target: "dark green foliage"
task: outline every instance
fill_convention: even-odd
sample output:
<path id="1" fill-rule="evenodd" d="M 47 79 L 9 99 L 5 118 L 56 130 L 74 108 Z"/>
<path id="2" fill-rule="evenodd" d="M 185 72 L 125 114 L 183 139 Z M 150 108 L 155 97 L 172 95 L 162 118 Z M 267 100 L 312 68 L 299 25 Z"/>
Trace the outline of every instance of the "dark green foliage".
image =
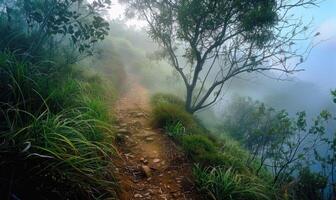
<path id="1" fill-rule="evenodd" d="M 26 62 L 18 61 L 13 54 L 3 53 L 0 56 L 6 62 L 0 62 L 0 70 L 3 77 L 0 82 L 4 90 L 1 91 L 0 106 L 1 115 L 0 130 L 0 138 L 1 142 L 0 153 L 1 162 L 0 163 L 1 193 L 4 197 L 14 195 L 20 198 L 37 199 L 45 198 L 52 199 L 91 199 L 102 195 L 113 196 L 115 186 L 112 174 L 107 171 L 112 153 L 112 137 L 106 106 L 104 98 L 104 89 L 93 81 L 82 76 L 81 80 L 68 73 L 62 78 L 54 74 L 40 76 L 39 70 L 41 66 L 35 66 Z M 44 85 L 47 80 L 56 84 Z M 60 86 L 64 86 L 61 90 Z"/>
<path id="2" fill-rule="evenodd" d="M 73 45 L 82 53 L 91 54 L 93 45 L 104 38 L 108 33 L 109 25 L 100 15 L 99 11 L 108 7 L 111 2 L 109 0 L 97 1 L 96 0 L 90 3 L 84 3 L 78 0 L 67 1 L 63 0 L 49 0 L 45 1 L 33 0 L 21 0 L 9 1 L 5 0 L 0 3 L 1 7 L 7 8 L 0 13 L 1 24 L 4 29 L 0 32 L 3 37 L 1 39 L 2 46 L 0 48 L 4 51 L 4 47 L 13 50 L 17 50 L 21 53 L 31 56 L 44 56 L 48 55 L 41 51 L 41 47 L 49 46 L 54 53 L 58 47 L 58 43 L 62 43 L 64 39 L 71 40 Z"/>
<path id="3" fill-rule="evenodd" d="M 182 145 L 189 155 L 194 156 L 192 155 L 197 155 L 205 153 L 214 153 L 216 150 L 215 144 L 211 141 L 209 140 L 207 136 L 199 135 L 185 135 L 181 140 Z"/>
<path id="4" fill-rule="evenodd" d="M 333 98 L 333 102 L 336 103 L 336 90 L 335 90 L 331 91 L 331 93 Z"/>
<path id="5" fill-rule="evenodd" d="M 311 172 L 308 168 L 305 168 L 301 169 L 299 174 L 298 179 L 294 187 L 294 199 L 307 200 L 322 200 L 323 198 L 323 191 L 327 184 L 327 177 L 320 175 L 322 174 Z"/>
<path id="6" fill-rule="evenodd" d="M 157 128 L 166 128 L 170 129 L 179 126 L 181 130 L 182 128 L 184 133 L 189 134 L 202 134 L 208 132 L 198 119 L 186 111 L 184 107 L 184 102 L 180 98 L 170 94 L 156 93 L 158 94 L 153 95 L 151 99 L 151 104 L 153 108 L 151 120 L 153 126 Z"/>
<path id="7" fill-rule="evenodd" d="M 93 45 L 99 40 L 103 39 L 108 25 L 99 15 L 98 11 L 105 6 L 108 1 L 93 1 L 92 5 L 79 1 L 65 1 L 61 0 L 43 1 L 36 0 L 26 1 L 21 0 L 0 2 L 2 8 L 0 12 L 0 159 L 0 199 L 82 199 L 115 198 L 115 182 L 110 169 L 111 165 L 110 161 L 114 149 L 111 145 L 113 141 L 112 132 L 109 123 L 111 122 L 107 107 L 107 101 L 110 96 L 106 94 L 106 88 L 102 87 L 104 81 L 97 76 L 69 64 L 78 61 L 80 57 L 91 53 Z M 70 39 L 76 36 L 76 41 Z"/>
<path id="8" fill-rule="evenodd" d="M 171 123 L 167 122 L 167 124 L 164 128 L 168 135 L 174 139 L 178 139 L 179 138 L 185 134 L 186 130 L 182 123 L 178 121 L 175 123 Z"/>
<path id="9" fill-rule="evenodd" d="M 151 122 L 154 127 L 159 128 L 163 128 L 169 123 L 175 123 L 180 122 L 187 130 L 191 130 L 195 128 L 196 124 L 191 114 L 187 113 L 184 109 L 176 105 L 167 103 L 160 103 L 153 108 L 152 117 L 152 118 Z"/>

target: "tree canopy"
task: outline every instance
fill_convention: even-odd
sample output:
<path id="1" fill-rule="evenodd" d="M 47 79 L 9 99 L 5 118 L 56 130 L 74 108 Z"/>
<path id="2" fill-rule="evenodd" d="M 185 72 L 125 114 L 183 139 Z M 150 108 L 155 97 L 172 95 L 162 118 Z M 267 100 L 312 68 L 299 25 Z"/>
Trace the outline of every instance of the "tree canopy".
<path id="1" fill-rule="evenodd" d="M 244 73 L 256 72 L 263 73 L 270 70 L 286 73 L 299 72 L 298 65 L 304 61 L 307 51 L 301 52 L 295 46 L 296 42 L 309 38 L 303 35 L 309 30 L 300 19 L 293 15 L 293 11 L 297 8 L 316 5 L 316 0 L 235 0 L 119 0 L 129 5 L 129 13 L 137 15 L 148 22 L 150 35 L 164 50 L 163 54 L 182 78 L 186 88 L 186 110 L 192 113 L 212 105 L 220 98 L 225 85 L 228 81 L 237 76 Z"/>

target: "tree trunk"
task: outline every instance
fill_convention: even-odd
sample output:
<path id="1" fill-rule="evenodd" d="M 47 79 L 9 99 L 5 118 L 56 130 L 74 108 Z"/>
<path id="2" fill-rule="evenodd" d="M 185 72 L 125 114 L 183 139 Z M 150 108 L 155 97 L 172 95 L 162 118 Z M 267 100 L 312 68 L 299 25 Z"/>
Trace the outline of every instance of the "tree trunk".
<path id="1" fill-rule="evenodd" d="M 193 91 L 191 87 L 189 86 L 186 87 L 187 91 L 187 95 L 186 98 L 185 107 L 186 111 L 192 114 L 194 113 L 193 109 L 192 108 L 192 95 Z"/>

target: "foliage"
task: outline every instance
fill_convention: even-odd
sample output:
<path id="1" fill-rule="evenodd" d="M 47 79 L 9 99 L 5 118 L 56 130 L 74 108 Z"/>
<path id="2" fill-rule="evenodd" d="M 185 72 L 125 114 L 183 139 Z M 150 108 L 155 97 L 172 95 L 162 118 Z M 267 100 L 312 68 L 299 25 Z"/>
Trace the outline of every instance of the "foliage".
<path id="1" fill-rule="evenodd" d="M 170 137 L 175 138 L 173 139 L 179 138 L 184 135 L 186 130 L 185 129 L 185 128 L 181 122 L 177 121 L 178 122 L 174 123 L 167 122 L 167 124 L 164 128 L 167 133 Z"/>
<path id="2" fill-rule="evenodd" d="M 262 197 L 268 199 L 272 196 L 273 192 L 265 190 L 258 190 L 268 188 L 271 184 L 269 180 L 272 175 L 262 168 L 258 174 L 258 166 L 255 161 L 253 166 L 247 167 L 246 165 L 249 155 L 247 151 L 243 150 L 238 143 L 228 137 L 222 138 L 212 135 L 200 125 L 195 117 L 186 112 L 175 96 L 159 94 L 153 96 L 151 101 L 153 105 L 152 121 L 157 122 L 163 120 L 166 124 L 162 128 L 181 146 L 183 150 L 190 159 L 199 166 L 195 172 L 195 177 L 198 184 L 198 188 L 205 194 L 210 195 L 206 198 L 219 199 L 224 199 L 233 193 L 235 194 L 239 190 L 247 193 L 235 196 L 236 197 L 243 198 L 252 197 L 256 191 L 255 198 Z M 234 183 L 238 187 L 228 188 L 224 191 L 221 178 L 220 174 L 225 174 L 226 172 L 232 174 L 232 177 L 239 177 L 239 181 Z M 185 120 L 182 116 L 188 116 L 188 120 Z M 195 124 L 190 129 L 189 123 Z"/>
<path id="3" fill-rule="evenodd" d="M 110 165 L 110 157 L 113 153 L 111 128 L 108 124 L 109 119 L 105 107 L 103 88 L 98 88 L 91 79 L 82 78 L 82 80 L 69 76 L 60 77 L 56 74 L 40 74 L 40 67 L 27 62 L 17 60 L 13 54 L 7 53 L 0 53 L 0 70 L 2 78 L 0 82 L 3 87 L 0 96 L 0 109 L 1 113 L 0 132 L 0 154 L 1 160 L 0 164 L 1 192 L 6 199 L 10 197 L 37 199 L 43 198 L 72 199 L 92 199 L 101 196 L 114 196 L 115 183 L 111 173 L 106 170 Z M 45 85 L 47 80 L 56 84 Z M 57 88 L 60 86 L 67 86 L 62 89 Z M 76 76 L 80 76 L 77 72 Z"/>
<path id="4" fill-rule="evenodd" d="M 151 124 L 156 128 L 163 128 L 168 124 L 175 124 L 179 122 L 187 129 L 185 130 L 189 130 L 196 126 L 196 124 L 193 118 L 189 113 L 185 112 L 183 108 L 180 107 L 173 104 L 161 103 L 159 104 L 153 108 Z"/>
<path id="5" fill-rule="evenodd" d="M 312 172 L 307 168 L 303 168 L 300 172 L 298 178 L 298 180 L 294 188 L 295 193 L 293 198 L 295 199 L 306 200 L 316 200 L 323 199 L 323 191 L 327 184 L 327 177 L 320 175 L 322 174 Z"/>
<path id="6" fill-rule="evenodd" d="M 173 104 L 177 106 L 180 106 L 182 110 L 185 104 L 183 100 L 178 97 L 174 95 L 162 93 L 157 93 L 153 95 L 151 99 L 151 104 L 154 106 L 156 106 L 163 103 L 166 104 Z"/>
<path id="7" fill-rule="evenodd" d="M 318 165 L 321 167 L 321 171 L 325 177 L 328 177 L 327 185 L 326 190 L 327 188 L 328 199 L 331 199 L 335 197 L 336 193 L 336 189 L 335 185 L 336 179 L 335 175 L 336 173 L 336 156 L 335 158 L 336 152 L 336 130 L 331 130 L 333 131 L 332 133 L 330 129 L 331 134 L 323 136 L 322 141 L 324 148 L 325 149 L 315 149 L 314 151 L 314 155 Z M 330 118 L 334 120 L 336 120 L 335 116 L 336 115 L 327 111 L 324 111 L 320 114 L 324 117 Z M 336 103 L 335 101 L 336 95 L 336 90 L 332 90 L 331 93 L 334 102 Z"/>
<path id="8" fill-rule="evenodd" d="M 194 167 L 194 174 L 196 178 L 198 187 L 200 191 L 206 193 L 208 197 L 207 199 L 222 200 L 243 200 L 247 199 L 254 200 L 263 200 L 272 199 L 267 195 L 268 193 L 267 188 L 256 179 L 235 173 L 233 169 L 225 169 L 218 167 L 212 168 L 208 168 L 204 169 L 198 166 Z"/>
<path id="9" fill-rule="evenodd" d="M 112 173 L 110 160 L 114 149 L 111 145 L 113 140 L 110 124 L 110 119 L 106 103 L 109 97 L 106 93 L 106 88 L 102 87 L 103 80 L 81 69 L 69 64 L 78 61 L 80 56 L 91 55 L 94 44 L 103 39 L 107 33 L 108 25 L 99 13 L 110 3 L 108 0 L 87 2 L 79 1 L 49 0 L 45 1 L 33 0 L 26 1 L 20 0 L 10 1 L 6 0 L 0 2 L 0 138 L 0 189 L 1 199 L 83 199 L 114 198 L 116 185 Z"/>
<path id="10" fill-rule="evenodd" d="M 274 176 L 274 184 L 280 184 L 286 182 L 286 178 L 295 172 L 299 166 L 311 161 L 308 156 L 312 156 L 313 151 L 322 141 L 325 130 L 324 125 L 330 117 L 327 113 L 323 112 L 317 118 L 313 120 L 312 124 L 309 128 L 306 118 L 306 112 L 298 112 L 295 118 L 289 117 L 288 113 L 282 110 L 278 111 L 259 102 L 254 102 L 248 98 L 235 98 L 232 103 L 228 108 L 228 112 L 222 127 L 234 137 L 240 140 L 246 149 L 250 151 L 250 157 L 248 163 L 260 160 L 260 169 L 266 166 L 271 169 Z"/>
<path id="11" fill-rule="evenodd" d="M 70 41 L 80 53 L 92 54 L 94 44 L 103 39 L 108 34 L 109 24 L 100 16 L 100 12 L 111 4 L 110 0 L 95 0 L 89 3 L 78 0 L 66 1 L 68 0 L 49 0 L 45 1 L 33 0 L 19 0 L 11 1 L 5 0 L 0 2 L 1 9 L 0 13 L 1 25 L 2 29 L 1 34 L 1 50 L 8 48 L 12 51 L 18 51 L 26 57 L 28 56 L 32 57 L 41 56 L 48 56 L 41 49 L 41 47 L 49 47 L 51 51 L 56 53 L 59 47 L 58 43 L 66 43 Z"/>
<path id="12" fill-rule="evenodd" d="M 297 66 L 304 61 L 305 51 L 301 52 L 292 47 L 298 39 L 304 40 L 310 38 L 303 34 L 307 32 L 307 26 L 293 14 L 297 8 L 317 5 L 318 0 L 296 0 L 292 2 L 285 0 L 273 0 L 269 1 L 259 0 L 254 1 L 246 0 L 215 1 L 205 0 L 174 0 L 170 1 L 160 0 L 119 0 L 129 5 L 129 15 L 134 14 L 146 20 L 149 26 L 149 35 L 163 48 L 162 56 L 168 59 L 172 66 L 183 80 L 186 91 L 185 109 L 192 114 L 215 103 L 219 98 L 226 83 L 233 78 L 240 74 L 254 72 L 262 72 L 272 70 L 289 73 L 298 71 Z"/>

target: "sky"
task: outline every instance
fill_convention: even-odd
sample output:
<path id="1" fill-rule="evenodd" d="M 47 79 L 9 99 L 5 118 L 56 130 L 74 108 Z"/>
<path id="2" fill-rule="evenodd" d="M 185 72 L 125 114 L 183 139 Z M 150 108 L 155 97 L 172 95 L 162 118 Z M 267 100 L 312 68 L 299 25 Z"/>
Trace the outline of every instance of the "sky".
<path id="1" fill-rule="evenodd" d="M 303 16 L 307 16 L 306 19 L 309 20 L 312 18 L 314 27 L 317 27 L 317 32 L 320 32 L 321 34 L 319 38 L 322 40 L 326 40 L 319 45 L 313 49 L 312 53 L 309 58 L 305 64 L 306 71 L 298 76 L 304 80 L 313 82 L 320 86 L 323 89 L 329 89 L 329 87 L 336 87 L 336 0 L 325 0 L 319 5 L 321 6 L 311 9 L 307 9 L 302 11 Z"/>

